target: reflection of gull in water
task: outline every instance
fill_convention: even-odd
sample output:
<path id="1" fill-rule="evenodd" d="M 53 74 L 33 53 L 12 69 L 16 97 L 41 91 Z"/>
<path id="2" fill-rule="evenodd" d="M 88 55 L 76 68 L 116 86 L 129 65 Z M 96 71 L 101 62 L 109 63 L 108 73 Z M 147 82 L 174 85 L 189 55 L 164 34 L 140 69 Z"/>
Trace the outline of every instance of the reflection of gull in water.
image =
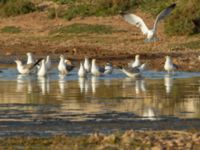
<path id="1" fill-rule="evenodd" d="M 89 92 L 88 91 L 88 86 L 89 88 L 88 84 L 88 80 L 84 78 L 81 78 L 80 76 L 79 80 L 79 84 L 80 92 L 83 93 L 85 89 L 85 93 Z"/>
<path id="2" fill-rule="evenodd" d="M 143 109 L 142 117 L 144 117 L 144 119 L 151 120 L 156 120 L 156 115 L 155 111 L 151 108 L 149 107 L 147 107 Z"/>
<path id="3" fill-rule="evenodd" d="M 63 94 L 65 93 L 65 75 L 59 75 L 59 79 L 58 82 L 60 90 L 60 93 Z"/>
<path id="4" fill-rule="evenodd" d="M 165 75 L 164 80 L 164 84 L 166 89 L 166 93 L 169 94 L 171 91 L 173 84 L 173 78 L 171 76 L 167 75 Z"/>
<path id="5" fill-rule="evenodd" d="M 98 78 L 94 76 L 91 77 L 91 81 L 92 93 L 96 94 L 94 93 L 96 93 L 96 89 L 98 85 Z"/>
<path id="6" fill-rule="evenodd" d="M 50 91 L 49 78 L 42 77 L 38 77 L 38 83 L 41 89 L 43 95 L 48 94 Z"/>
<path id="7" fill-rule="evenodd" d="M 135 83 L 135 88 L 136 94 L 139 94 L 141 92 L 146 92 L 145 81 L 143 80 L 136 80 Z"/>
<path id="8" fill-rule="evenodd" d="M 25 92 L 26 88 L 26 84 L 27 85 L 27 89 L 28 93 L 32 92 L 32 85 L 31 81 L 30 76 L 19 74 L 17 77 L 17 81 L 16 79 L 17 83 L 16 92 Z"/>

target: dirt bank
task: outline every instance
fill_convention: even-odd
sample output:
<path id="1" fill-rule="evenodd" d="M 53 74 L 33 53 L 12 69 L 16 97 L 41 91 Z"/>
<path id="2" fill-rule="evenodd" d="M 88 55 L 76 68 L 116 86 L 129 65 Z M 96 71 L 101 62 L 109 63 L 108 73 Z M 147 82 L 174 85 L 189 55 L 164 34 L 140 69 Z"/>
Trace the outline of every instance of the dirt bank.
<path id="1" fill-rule="evenodd" d="M 175 63 L 180 66 L 179 70 L 188 71 L 199 71 L 200 67 L 198 58 L 200 51 L 199 36 L 184 36 L 170 37 L 166 35 L 163 30 L 163 24 L 161 23 L 158 32 L 159 41 L 155 43 L 144 43 L 145 38 L 137 28 L 125 22 L 120 16 L 108 17 L 97 17 L 77 18 L 70 21 L 62 19 L 48 19 L 46 12 L 35 12 L 35 13 L 2 19 L 0 22 L 0 27 L 1 29 L 8 26 L 20 27 L 21 31 L 20 33 L 0 33 L 0 47 L 1 63 L 13 63 L 14 59 L 23 57 L 25 60 L 25 52 L 33 52 L 38 57 L 43 57 L 51 54 L 55 62 L 57 62 L 60 54 L 65 54 L 68 58 L 79 61 L 83 59 L 86 56 L 92 58 L 97 58 L 99 63 L 102 64 L 108 61 L 112 62 L 116 65 L 127 65 L 128 62 L 134 58 L 135 54 L 140 54 L 142 62 L 148 63 L 149 69 L 156 70 L 163 70 L 164 61 L 165 55 L 171 55 L 174 59 Z M 116 31 L 108 34 L 98 33 L 76 33 L 62 34 L 58 33 L 51 35 L 52 31 L 61 27 L 65 27 L 74 24 L 89 24 L 93 25 L 97 24 L 110 26 Z M 152 17 L 143 13 L 137 12 L 144 17 L 148 25 L 152 25 Z"/>

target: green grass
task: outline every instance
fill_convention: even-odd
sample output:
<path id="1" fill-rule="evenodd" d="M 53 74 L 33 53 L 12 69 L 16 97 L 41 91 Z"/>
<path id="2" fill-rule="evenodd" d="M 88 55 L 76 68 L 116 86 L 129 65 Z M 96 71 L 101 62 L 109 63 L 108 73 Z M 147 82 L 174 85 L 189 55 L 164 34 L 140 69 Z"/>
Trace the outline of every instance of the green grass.
<path id="1" fill-rule="evenodd" d="M 10 33 L 14 34 L 19 33 L 21 32 L 21 28 L 20 27 L 10 26 L 6 26 L 2 28 L 1 29 L 0 31 L 3 33 Z"/>
<path id="2" fill-rule="evenodd" d="M 35 5 L 29 0 L 8 0 L 6 1 L 0 1 L 0 16 L 5 17 L 15 16 L 23 14 L 25 14 L 35 11 L 36 9 Z"/>
<path id="3" fill-rule="evenodd" d="M 58 16 L 65 18 L 69 20 L 79 16 L 83 17 L 90 16 L 109 16 L 119 14 L 120 11 L 123 11 L 135 8 L 138 2 L 138 0 L 114 0 L 116 1 L 110 0 L 97 0 L 93 1 L 81 0 L 53 0 L 61 4 L 68 4 L 68 9 L 64 10 L 64 14 L 62 11 L 59 15 L 60 10 L 58 13 Z M 52 15 L 52 11 L 51 9 L 49 12 L 51 15 L 49 16 L 54 16 L 56 15 Z"/>
<path id="4" fill-rule="evenodd" d="M 113 33 L 115 31 L 112 26 L 104 25 L 94 24 L 96 25 L 84 24 L 71 24 L 73 25 L 65 26 L 61 27 L 54 30 L 49 34 L 70 34 L 68 33 L 76 34 L 85 33 L 90 34 L 95 33 L 102 34 L 106 34 Z"/>

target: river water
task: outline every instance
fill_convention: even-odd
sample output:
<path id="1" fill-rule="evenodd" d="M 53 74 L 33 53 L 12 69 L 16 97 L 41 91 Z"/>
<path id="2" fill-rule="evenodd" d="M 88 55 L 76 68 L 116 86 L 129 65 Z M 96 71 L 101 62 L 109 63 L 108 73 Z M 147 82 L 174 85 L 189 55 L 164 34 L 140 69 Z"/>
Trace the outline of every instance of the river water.
<path id="1" fill-rule="evenodd" d="M 164 72 L 147 71 L 143 73 L 143 77 L 139 79 L 135 79 L 127 78 L 120 70 L 115 70 L 113 74 L 100 77 L 92 77 L 90 76 L 86 79 L 78 78 L 76 69 L 67 76 L 59 76 L 56 68 L 52 70 L 50 74 L 45 78 L 39 78 L 34 75 L 19 75 L 15 68 L 2 69 L 0 76 L 0 136 L 26 135 L 45 136 L 60 134 L 80 135 L 98 131 L 108 133 L 116 130 L 120 130 L 134 129 L 138 130 L 161 129 L 199 129 L 200 109 L 200 73 L 184 72 L 177 72 L 173 75 L 168 75 Z"/>

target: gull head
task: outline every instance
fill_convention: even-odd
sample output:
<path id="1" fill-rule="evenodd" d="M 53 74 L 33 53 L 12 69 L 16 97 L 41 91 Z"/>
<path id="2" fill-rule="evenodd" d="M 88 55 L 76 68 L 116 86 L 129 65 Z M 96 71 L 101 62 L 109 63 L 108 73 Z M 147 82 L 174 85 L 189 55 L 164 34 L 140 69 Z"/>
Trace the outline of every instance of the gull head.
<path id="1" fill-rule="evenodd" d="M 96 59 L 92 59 L 92 64 L 95 64 L 96 63 Z"/>
<path id="2" fill-rule="evenodd" d="M 65 63 L 68 65 L 72 65 L 72 62 L 70 60 L 66 59 L 65 58 Z"/>
<path id="3" fill-rule="evenodd" d="M 136 54 L 135 59 L 138 60 L 140 56 L 138 54 L 137 56 Z"/>
<path id="4" fill-rule="evenodd" d="M 29 52 L 25 54 L 28 56 L 32 56 L 32 53 Z"/>
<path id="5" fill-rule="evenodd" d="M 60 59 L 64 59 L 64 55 L 60 55 Z"/>
<path id="6" fill-rule="evenodd" d="M 49 60 L 50 58 L 49 54 L 46 58 L 46 60 Z"/>
<path id="7" fill-rule="evenodd" d="M 23 63 L 19 60 L 15 60 L 15 62 L 17 65 L 21 65 Z"/>
<path id="8" fill-rule="evenodd" d="M 166 60 L 171 60 L 171 57 L 170 56 L 166 56 Z"/>

